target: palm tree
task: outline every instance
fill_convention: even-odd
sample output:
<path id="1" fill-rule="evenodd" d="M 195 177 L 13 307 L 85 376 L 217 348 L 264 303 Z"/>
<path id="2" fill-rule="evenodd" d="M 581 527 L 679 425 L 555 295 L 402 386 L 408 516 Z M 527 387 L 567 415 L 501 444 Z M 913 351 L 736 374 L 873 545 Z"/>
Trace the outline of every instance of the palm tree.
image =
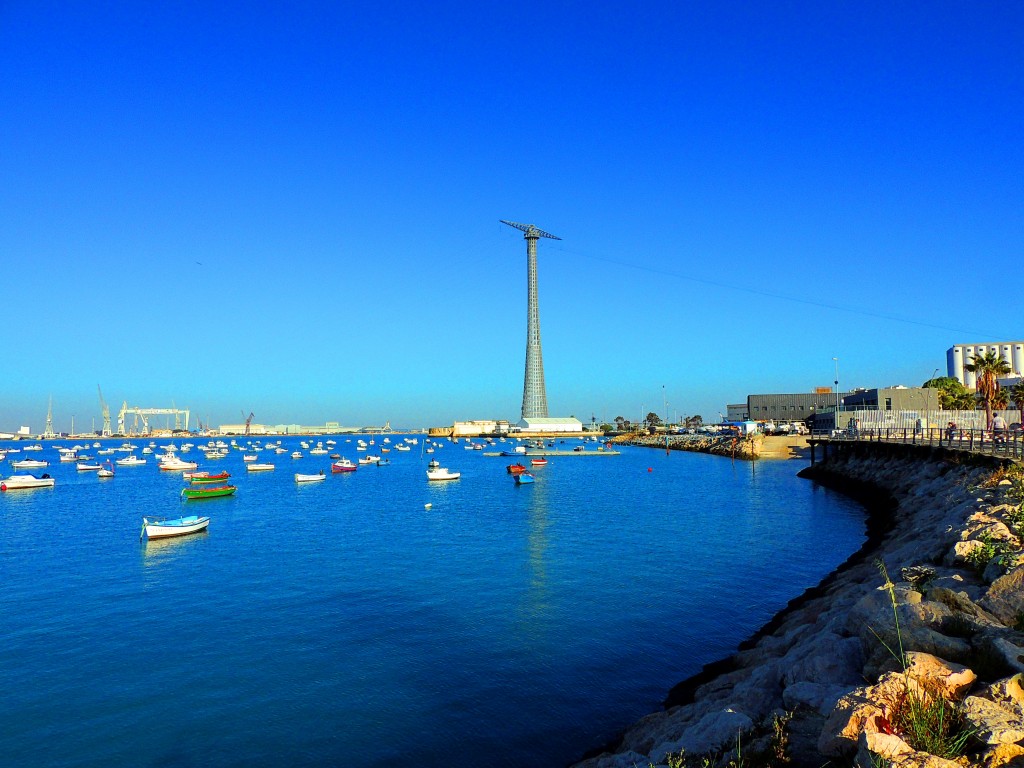
<path id="1" fill-rule="evenodd" d="M 1018 410 L 1020 420 L 1024 423 L 1024 379 L 1008 389 L 1010 398 Z"/>
<path id="2" fill-rule="evenodd" d="M 984 405 L 986 413 L 987 425 L 991 426 L 993 411 L 993 400 L 999 389 L 998 378 L 1012 372 L 1011 366 L 994 351 L 990 350 L 980 355 L 974 355 L 970 363 L 964 365 L 965 370 L 976 374 L 976 389 Z"/>

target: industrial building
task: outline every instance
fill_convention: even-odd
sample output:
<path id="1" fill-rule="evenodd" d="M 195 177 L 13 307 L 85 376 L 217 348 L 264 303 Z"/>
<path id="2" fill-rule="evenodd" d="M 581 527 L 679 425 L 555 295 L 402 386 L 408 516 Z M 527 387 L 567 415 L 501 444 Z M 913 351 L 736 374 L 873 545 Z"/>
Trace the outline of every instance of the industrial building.
<path id="1" fill-rule="evenodd" d="M 823 387 L 812 393 L 772 394 L 754 394 L 747 397 L 747 418 L 756 421 L 806 421 L 822 410 L 835 409 L 837 403 L 837 395 L 829 388 Z M 854 393 L 846 392 L 838 395 L 838 400 L 841 407 L 843 399 Z"/>
<path id="2" fill-rule="evenodd" d="M 956 345 L 947 350 L 947 376 L 958 379 L 965 387 L 975 390 L 977 383 L 975 374 L 965 369 L 966 365 L 971 363 L 975 355 L 982 355 L 992 351 L 1009 364 L 1012 370 L 1012 378 L 1019 379 L 1024 373 L 1024 341 L 1006 341 L 975 344 L 964 344 Z"/>

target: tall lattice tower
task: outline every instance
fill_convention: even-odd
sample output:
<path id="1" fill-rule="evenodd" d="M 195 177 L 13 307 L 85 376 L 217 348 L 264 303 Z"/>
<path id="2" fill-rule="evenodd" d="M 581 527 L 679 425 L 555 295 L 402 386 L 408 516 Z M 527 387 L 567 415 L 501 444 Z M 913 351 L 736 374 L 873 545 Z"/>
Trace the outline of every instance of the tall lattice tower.
<path id="1" fill-rule="evenodd" d="M 522 403 L 522 418 L 546 418 L 548 413 L 541 344 L 537 284 L 537 240 L 542 237 L 558 240 L 562 239 L 535 227 L 533 224 L 523 224 L 501 219 L 502 223 L 523 231 L 527 243 L 528 287 L 528 307 L 527 340 L 523 398 Z"/>
<path id="2" fill-rule="evenodd" d="M 52 412 L 52 394 L 49 399 L 49 402 L 45 429 L 42 437 L 49 439 L 54 439 L 56 435 L 53 429 Z"/>

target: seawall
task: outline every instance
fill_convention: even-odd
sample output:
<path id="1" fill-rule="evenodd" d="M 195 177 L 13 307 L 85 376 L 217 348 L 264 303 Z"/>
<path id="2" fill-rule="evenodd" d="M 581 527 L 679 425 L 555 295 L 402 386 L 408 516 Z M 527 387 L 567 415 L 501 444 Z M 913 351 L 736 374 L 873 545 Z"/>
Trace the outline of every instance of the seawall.
<path id="1" fill-rule="evenodd" d="M 990 689 L 1024 668 L 1024 635 L 1013 628 L 1024 613 L 1024 568 L 1014 565 L 1021 546 L 1017 507 L 1006 498 L 1018 488 L 1006 479 L 995 485 L 1007 462 L 913 446 L 876 445 L 852 447 L 799 474 L 861 501 L 867 509 L 867 539 L 863 547 L 818 585 L 795 599 L 728 658 L 713 664 L 669 691 L 664 710 L 649 715 L 627 728 L 620 738 L 576 765 L 580 768 L 627 768 L 666 765 L 672 756 L 728 752 L 742 732 L 744 749 L 755 749 L 766 722 L 786 712 L 788 749 L 793 765 L 819 767 L 829 761 L 871 765 L 869 751 L 879 753 L 879 716 L 887 710 L 871 697 L 895 665 L 880 637 L 897 646 L 890 595 L 898 604 L 904 649 L 921 665 L 927 658 L 957 669 L 976 667 L 971 690 L 957 690 L 959 699 L 1005 702 Z M 914 751 L 895 735 L 883 734 L 898 741 L 907 765 L 951 766 L 955 763 Z M 1024 762 L 1024 693 L 1015 712 L 1021 731 L 1001 735 Z M 993 743 L 970 743 L 979 764 L 1000 766 Z M 989 541 L 1001 541 L 1000 556 L 985 560 Z M 883 563 L 894 585 L 888 592 L 877 563 Z M 991 733 L 982 715 L 976 715 L 981 731 Z"/>

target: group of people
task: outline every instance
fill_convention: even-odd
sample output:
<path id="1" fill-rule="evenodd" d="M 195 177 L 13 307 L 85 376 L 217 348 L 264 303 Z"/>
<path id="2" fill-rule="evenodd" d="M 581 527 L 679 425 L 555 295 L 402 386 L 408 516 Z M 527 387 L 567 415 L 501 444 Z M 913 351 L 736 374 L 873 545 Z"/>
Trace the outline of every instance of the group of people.
<path id="1" fill-rule="evenodd" d="M 1008 430 L 1008 426 L 1004 417 L 997 413 L 993 418 L 991 424 L 992 439 L 994 443 L 1001 443 L 1005 442 Z M 955 422 L 949 421 L 945 430 L 947 441 L 951 441 L 960 433 Z"/>

